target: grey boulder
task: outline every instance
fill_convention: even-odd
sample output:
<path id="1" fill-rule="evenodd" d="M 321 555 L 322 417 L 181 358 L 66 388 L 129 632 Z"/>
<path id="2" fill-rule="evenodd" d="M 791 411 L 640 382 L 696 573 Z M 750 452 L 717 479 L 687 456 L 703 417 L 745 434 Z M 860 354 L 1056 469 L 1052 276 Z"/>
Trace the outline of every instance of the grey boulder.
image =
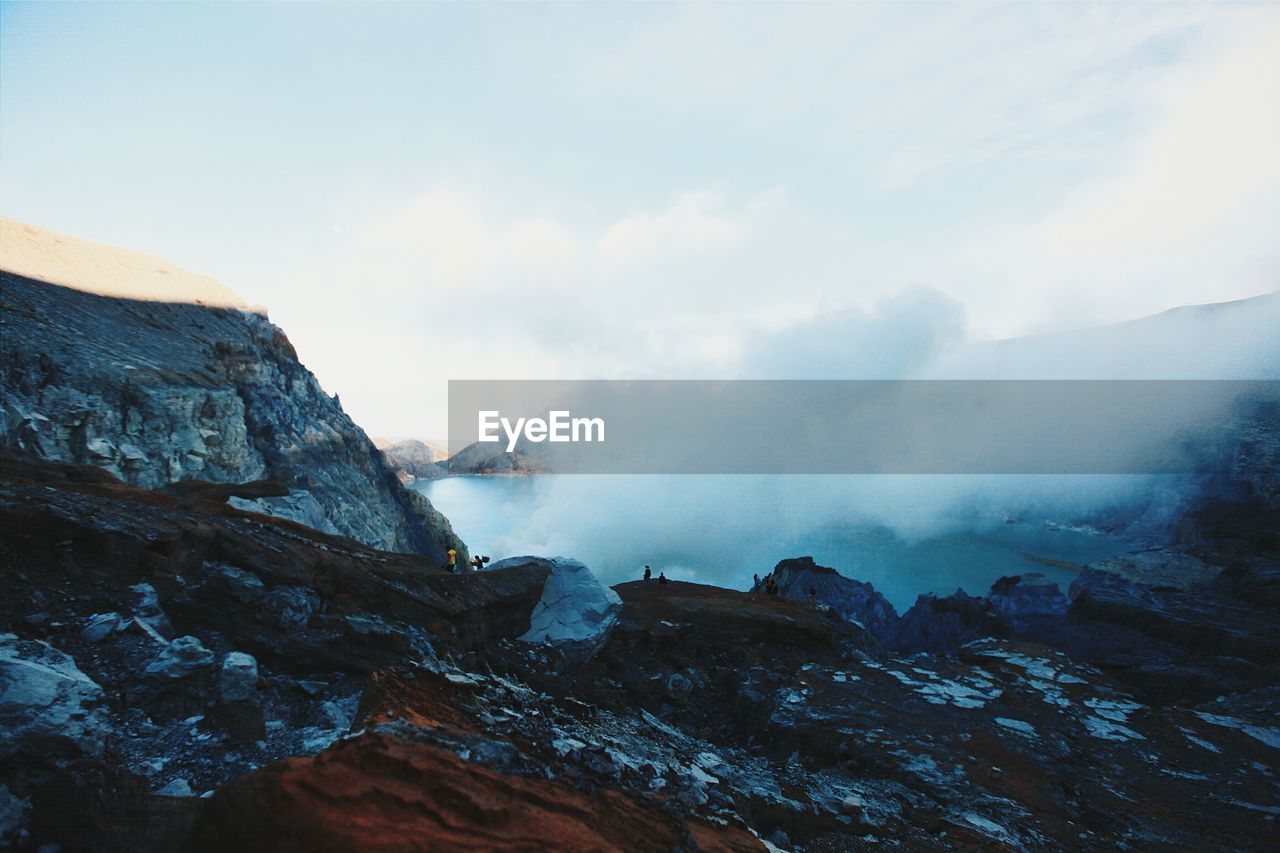
<path id="1" fill-rule="evenodd" d="M 42 641 L 22 641 L 12 634 L 0 634 L 0 755 L 12 754 L 34 740 L 68 742 L 89 754 L 100 753 L 109 727 L 106 710 L 100 706 L 104 696 L 102 688 L 80 670 L 70 656 Z"/>
<path id="2" fill-rule="evenodd" d="M 168 644 L 144 670 L 144 676 L 161 679 L 180 679 L 212 666 L 214 659 L 214 653 L 204 647 L 198 638 L 188 635 L 179 638 Z"/>
<path id="3" fill-rule="evenodd" d="M 223 703 L 246 701 L 252 701 L 256 696 L 256 689 L 259 677 L 258 665 L 255 657 L 243 652 L 231 652 L 224 659 L 219 675 L 218 684 L 219 698 Z"/>

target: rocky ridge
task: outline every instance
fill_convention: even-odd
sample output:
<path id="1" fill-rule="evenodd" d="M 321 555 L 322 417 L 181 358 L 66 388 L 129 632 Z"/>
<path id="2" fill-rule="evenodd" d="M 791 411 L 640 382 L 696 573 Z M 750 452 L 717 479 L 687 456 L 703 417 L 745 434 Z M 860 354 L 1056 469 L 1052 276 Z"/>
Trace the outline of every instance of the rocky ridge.
<path id="1" fill-rule="evenodd" d="M 284 496 L 257 498 L 252 509 L 335 531 L 377 548 L 428 555 L 441 561 L 448 546 L 465 551 L 446 520 L 422 495 L 405 489 L 368 438 L 299 361 L 285 334 L 260 314 L 234 308 L 152 300 L 112 298 L 7 273 L 1 273 L 3 347 L 0 351 L 0 446 L 49 459 L 97 466 L 131 484 L 150 489 L 193 479 L 232 484 L 271 478 L 289 489 Z"/>

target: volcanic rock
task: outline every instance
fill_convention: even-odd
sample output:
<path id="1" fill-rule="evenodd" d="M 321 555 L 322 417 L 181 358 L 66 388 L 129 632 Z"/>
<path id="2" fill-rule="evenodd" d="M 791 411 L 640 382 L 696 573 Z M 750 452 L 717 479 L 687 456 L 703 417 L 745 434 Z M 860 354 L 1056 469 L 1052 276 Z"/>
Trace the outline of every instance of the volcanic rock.
<path id="1" fill-rule="evenodd" d="M 37 743 L 68 743 L 78 750 L 91 754 L 101 752 L 108 729 L 107 713 L 100 706 L 104 697 L 102 688 L 80 670 L 70 656 L 42 641 L 22 640 L 12 634 L 0 634 L 0 756 Z"/>
<path id="2" fill-rule="evenodd" d="M 811 556 L 781 560 L 772 571 L 781 596 L 803 601 L 813 600 L 831 606 L 844 618 L 862 625 L 870 634 L 883 642 L 891 637 L 898 621 L 898 615 L 888 600 L 870 584 L 845 577 L 834 569 L 817 565 Z"/>
<path id="3" fill-rule="evenodd" d="M 693 683 L 684 675 L 680 673 L 673 673 L 667 678 L 666 687 L 666 693 L 669 699 L 676 704 L 681 705 L 687 704 L 693 689 Z"/>
<path id="4" fill-rule="evenodd" d="M 252 656 L 242 652 L 231 652 L 224 658 L 218 681 L 219 698 L 224 702 L 248 701 L 255 697 L 259 675 L 257 662 Z"/>
<path id="5" fill-rule="evenodd" d="M 616 849 L 668 851 L 673 849 L 762 850 L 764 846 L 744 831 L 702 825 L 695 827 L 655 807 L 645 808 L 615 791 L 580 792 L 559 782 L 510 776 L 464 760 L 442 748 L 374 733 L 335 745 L 317 758 L 287 760 L 225 786 L 205 803 L 186 841 L 194 851 L 253 850 L 386 850 L 454 849 L 515 850 L 550 849 L 572 851 Z"/>
<path id="6" fill-rule="evenodd" d="M 87 640 L 94 642 L 102 641 L 122 626 L 122 619 L 119 613 L 110 612 L 102 614 L 95 614 L 88 619 L 82 631 L 82 636 Z"/>
<path id="7" fill-rule="evenodd" d="M 563 557 L 549 558 L 527 556 L 505 559 L 491 565 L 488 571 L 536 566 L 545 568 L 549 574 L 540 599 L 532 612 L 530 627 L 519 639 L 528 643 L 547 643 L 569 653 L 578 662 L 591 656 L 605 640 L 613 627 L 622 603 L 616 592 L 602 586 L 586 566 L 579 561 Z"/>
<path id="8" fill-rule="evenodd" d="M 146 667 L 144 674 L 149 677 L 168 679 L 179 679 L 207 669 L 212 666 L 214 658 L 213 652 L 204 647 L 198 638 L 191 635 L 180 637 L 164 647 L 152 662 Z"/>
<path id="9" fill-rule="evenodd" d="M 0 446 L 53 460 L 99 466 L 127 483 L 152 489 L 191 479 L 226 484 L 271 480 L 292 490 L 288 498 L 262 498 L 260 509 L 314 522 L 377 548 L 423 554 L 440 562 L 449 546 L 466 553 L 448 523 L 422 495 L 406 490 L 372 443 L 302 365 L 284 333 L 257 312 L 188 302 L 114 298 L 5 272 L 0 275 L 4 336 L 0 357 Z"/>

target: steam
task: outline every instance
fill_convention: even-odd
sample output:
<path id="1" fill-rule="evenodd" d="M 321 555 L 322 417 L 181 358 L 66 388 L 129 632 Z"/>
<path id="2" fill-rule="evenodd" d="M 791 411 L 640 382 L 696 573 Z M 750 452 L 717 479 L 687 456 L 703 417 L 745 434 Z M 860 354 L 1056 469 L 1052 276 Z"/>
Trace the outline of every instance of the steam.
<path id="1" fill-rule="evenodd" d="M 569 554 L 583 560 L 609 583 L 635 578 L 646 563 L 676 578 L 741 587 L 785 557 L 810 554 L 850 576 L 874 582 L 901 609 L 923 591 L 949 592 L 958 585 L 980 594 L 999 576 L 1022 570 L 1046 571 L 1066 586 L 1071 573 L 1028 562 L 1020 554 L 1084 563 L 1160 539 L 1197 488 L 1192 478 L 1169 476 L 879 476 L 567 476 L 535 480 L 531 499 L 488 542 L 471 544 L 503 555 L 521 553 Z M 743 376 L 823 378 L 1280 378 L 1280 293 L 1222 305 L 1187 308 L 1119 326 L 998 342 L 963 342 L 963 314 L 957 304 L 938 293 L 914 290 L 865 311 L 848 311 L 813 319 L 757 340 L 743 362 Z"/>

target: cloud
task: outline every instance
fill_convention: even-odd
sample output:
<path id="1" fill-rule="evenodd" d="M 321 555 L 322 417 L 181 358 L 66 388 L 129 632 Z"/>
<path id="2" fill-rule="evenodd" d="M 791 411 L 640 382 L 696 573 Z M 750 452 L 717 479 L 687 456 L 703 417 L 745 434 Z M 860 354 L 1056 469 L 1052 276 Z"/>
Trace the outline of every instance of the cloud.
<path id="1" fill-rule="evenodd" d="M 575 237 L 566 225 L 552 218 L 532 216 L 501 220 L 474 195 L 454 189 L 437 188 L 422 194 L 360 228 L 358 239 L 363 254 L 398 268 L 398 276 L 412 275 L 436 287 L 454 290 L 511 269 L 529 273 L 549 273 L 561 269 L 576 254 Z"/>
<path id="2" fill-rule="evenodd" d="M 745 378 L 822 379 L 860 379 L 897 378 L 914 375 L 945 350 L 965 340 L 964 308 L 961 304 L 935 290 L 919 288 L 905 290 L 879 301 L 870 309 L 848 308 L 825 312 L 780 331 L 756 333 L 748 344 L 740 374 Z"/>
<path id="3" fill-rule="evenodd" d="M 1260 20 L 1209 61 L 1172 76 L 1160 94 L 1160 120 L 1128 156 L 1128 168 L 1086 188 L 1039 227 L 1044 239 L 1053 243 L 1060 254 L 1115 260 L 1215 241 L 1224 230 L 1239 228 L 1239 218 L 1254 213 L 1259 201 L 1274 216 L 1280 174 L 1280 74 L 1275 47 L 1280 41 L 1280 15 Z"/>
<path id="4" fill-rule="evenodd" d="M 723 210 L 723 201 L 717 193 L 705 192 L 684 192 L 668 207 L 655 214 L 639 213 L 628 216 L 608 227 L 597 243 L 600 255 L 607 260 L 627 262 L 652 253 L 702 249 L 707 250 L 723 249 L 731 244 L 742 230 L 739 222 Z"/>
<path id="5" fill-rule="evenodd" d="M 845 170 L 873 178 L 886 190 L 900 190 L 945 167 L 969 167 L 1010 151 L 1023 157 L 1093 161 L 1108 154 L 1108 134 L 1099 132 L 1099 120 L 1122 127 L 1138 121 L 1149 83 L 1163 74 L 1170 55 L 1251 14 L 1242 11 L 1178 4 L 1151 5 L 1041 4 L 1013 8 L 957 4 L 925 7 L 864 4 L 789 6 L 759 4 L 736 8 L 731 17 L 713 6 L 685 6 L 663 16 L 638 16 L 625 39 L 606 41 L 587 54 L 577 84 L 586 99 L 637 102 L 660 113 L 723 122 L 745 138 L 786 135 L 799 151 L 844 163 Z"/>
<path id="6" fill-rule="evenodd" d="M 576 60 L 578 98 L 604 100 L 687 122 L 691 149 L 711 123 L 750 150 L 773 139 L 766 163 L 808 160 L 832 189 L 825 195 L 752 173 L 702 184 L 664 174 L 647 193 L 603 193 L 559 183 L 532 185 L 528 175 L 491 164 L 484 180 L 446 170 L 362 216 L 296 277 L 302 293 L 324 292 L 324 300 L 280 314 L 327 386 L 343 391 L 357 417 L 388 434 L 441 433 L 445 378 L 585 377 L 866 376 L 911 373 L 964 336 L 989 338 L 1131 319 L 1182 304 L 1229 300 L 1274 289 L 1280 269 L 1280 173 L 1278 64 L 1268 50 L 1280 37 L 1273 11 L 1195 7 L 1035 6 L 1013 15 L 977 7 L 946 7 L 931 15 L 856 4 L 850 7 L 746 8 L 731 21 L 707 7 L 637 13 L 636 31 Z M 332 353 L 335 316 L 368 346 Z M 378 367 L 390 363 L 432 378 L 406 394 L 406 379 Z"/>
<path id="7" fill-rule="evenodd" d="M 1091 178 L 1076 183 L 1061 201 L 1041 216 L 969 230 L 947 258 L 953 282 L 929 278 L 966 303 L 980 333 L 995 337 L 1068 326 L 1115 322 L 1158 312 L 1177 305 L 1240 298 L 1274 290 L 1280 277 L 1280 253 L 1273 236 L 1280 232 L 1280 160 L 1272 153 L 1280 148 L 1280 65 L 1272 48 L 1280 36 L 1280 14 L 1250 17 L 1249 26 L 1219 31 L 1208 47 L 1146 88 L 1153 101 L 1146 128 L 1114 145 L 1111 160 Z"/>

